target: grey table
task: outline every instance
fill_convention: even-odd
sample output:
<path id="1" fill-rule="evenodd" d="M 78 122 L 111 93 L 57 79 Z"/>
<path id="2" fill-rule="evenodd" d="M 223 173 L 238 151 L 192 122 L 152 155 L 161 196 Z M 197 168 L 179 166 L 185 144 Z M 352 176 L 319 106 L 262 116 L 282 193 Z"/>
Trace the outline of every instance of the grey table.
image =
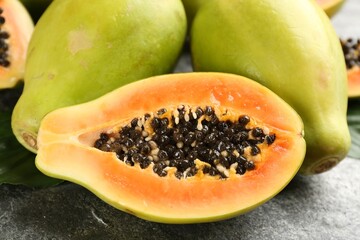
<path id="1" fill-rule="evenodd" d="M 0 185 L 0 239 L 105 239 L 321 239 L 334 240 L 345 239 L 349 240 L 360 239 L 360 160 L 347 158 L 333 170 L 319 175 L 307 177 L 297 175 L 293 180 L 283 191 L 270 201 L 249 213 L 222 222 L 187 225 L 171 225 L 148 222 L 117 210 L 104 203 L 84 188 L 70 183 L 65 183 L 58 186 L 45 189 L 33 189 L 20 186 Z M 332 20 L 336 30 L 341 37 L 360 37 L 360 0 L 348 0 L 343 8 Z M 176 71 L 191 71 L 189 56 L 185 54 L 180 61 Z"/>

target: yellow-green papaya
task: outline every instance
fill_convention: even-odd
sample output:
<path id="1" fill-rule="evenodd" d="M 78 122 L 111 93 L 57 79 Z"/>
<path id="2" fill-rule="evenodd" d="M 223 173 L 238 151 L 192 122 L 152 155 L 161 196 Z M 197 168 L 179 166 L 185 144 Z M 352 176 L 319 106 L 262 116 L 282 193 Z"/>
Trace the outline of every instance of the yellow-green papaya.
<path id="1" fill-rule="evenodd" d="M 329 169 L 346 157 L 350 146 L 350 135 L 346 119 L 347 103 L 347 79 L 345 62 L 340 42 L 328 17 L 315 1 L 311 0 L 297 1 L 279 0 L 275 1 L 271 0 L 248 1 L 240 0 L 228 1 L 214 0 L 204 6 L 198 11 L 193 23 L 191 31 L 191 46 L 193 66 L 196 71 L 214 71 L 235 73 L 255 80 L 268 87 L 289 103 L 302 117 L 305 127 L 305 139 L 307 143 L 307 151 L 305 160 L 301 168 L 300 172 L 304 174 L 313 174 L 323 172 Z"/>
<path id="2" fill-rule="evenodd" d="M 36 152 L 37 145 L 36 141 L 38 128 L 43 117 L 52 110 L 62 107 L 88 101 L 106 93 L 126 83 L 147 77 L 171 72 L 180 54 L 185 40 L 187 25 L 184 8 L 180 0 L 164 0 L 156 1 L 134 0 L 105 0 L 101 1 L 65 0 L 55 0 L 48 7 L 37 23 L 29 45 L 26 65 L 24 91 L 15 107 L 12 117 L 12 128 L 20 143 L 30 150 Z"/>

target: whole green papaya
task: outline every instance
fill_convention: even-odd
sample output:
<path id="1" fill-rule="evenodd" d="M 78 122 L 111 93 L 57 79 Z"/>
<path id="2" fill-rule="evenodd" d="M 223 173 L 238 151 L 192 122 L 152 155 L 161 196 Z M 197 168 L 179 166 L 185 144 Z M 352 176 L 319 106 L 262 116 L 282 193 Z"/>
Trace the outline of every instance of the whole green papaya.
<path id="1" fill-rule="evenodd" d="M 12 129 L 19 142 L 31 151 L 36 152 L 36 144 L 37 133 L 41 120 L 46 114 L 55 109 L 88 101 L 93 99 L 127 83 L 147 77 L 171 72 L 175 66 L 182 49 L 185 40 L 187 28 L 186 16 L 181 0 L 159 0 L 155 1 L 137 0 L 55 0 L 48 7 L 37 23 L 29 45 L 25 72 L 24 89 L 23 93 L 15 107 L 12 117 Z"/>
<path id="2" fill-rule="evenodd" d="M 204 5 L 211 0 L 182 0 L 182 2 L 184 6 L 187 18 L 188 25 L 188 29 L 192 28 L 191 27 L 192 22 L 198 10 Z"/>
<path id="3" fill-rule="evenodd" d="M 343 55 L 339 40 L 333 28 L 329 19 L 321 8 L 312 0 L 295 1 L 281 0 L 259 0 L 255 1 L 245 0 L 224 1 L 220 0 L 213 0 L 204 6 L 198 11 L 193 23 L 191 31 L 191 46 L 193 66 L 196 71 L 217 71 L 234 73 L 246 76 L 255 80 L 268 87 L 289 103 L 299 114 L 303 119 L 305 127 L 305 139 L 307 143 L 307 151 L 305 160 L 300 172 L 304 174 L 313 174 L 323 172 L 331 168 L 347 156 L 350 145 L 350 136 L 346 119 L 347 101 L 347 90 L 346 69 Z"/>

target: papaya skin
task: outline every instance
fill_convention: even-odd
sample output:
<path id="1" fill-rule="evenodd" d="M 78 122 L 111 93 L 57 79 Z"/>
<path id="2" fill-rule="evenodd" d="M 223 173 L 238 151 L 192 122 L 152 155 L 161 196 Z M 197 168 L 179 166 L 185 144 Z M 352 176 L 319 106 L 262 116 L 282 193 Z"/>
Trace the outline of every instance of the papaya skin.
<path id="1" fill-rule="evenodd" d="M 37 23 L 36 28 L 30 42 L 26 65 L 24 92 L 15 107 L 12 117 L 12 129 L 19 142 L 32 152 L 36 152 L 36 138 L 41 119 L 49 112 L 60 107 L 72 105 L 91 100 L 124 84 L 143 78 L 171 72 L 181 52 L 185 38 L 187 26 L 185 12 L 180 0 L 144 1 L 116 0 L 94 1 L 90 4 L 84 4 L 84 0 L 63 0 L 52 2 Z"/>
<path id="2" fill-rule="evenodd" d="M 19 81 L 23 80 L 24 76 L 25 68 L 26 54 L 28 46 L 34 27 L 33 22 L 29 14 L 25 8 L 22 3 L 17 0 L 0 0 L 0 8 L 3 9 L 3 13 L 1 15 L 5 18 L 5 22 L 2 26 L 1 30 L 8 33 L 10 36 L 6 42 L 8 44 L 9 48 L 8 52 L 10 65 L 9 67 L 0 66 L 0 89 L 11 88 L 15 86 Z"/>
<path id="3" fill-rule="evenodd" d="M 184 6 L 187 18 L 188 24 L 188 29 L 190 29 L 194 18 L 197 12 L 203 5 L 212 0 L 182 0 L 182 2 Z"/>
<path id="4" fill-rule="evenodd" d="M 211 1 L 212 0 L 182 0 L 186 13 L 188 21 L 189 29 L 191 28 L 191 25 L 195 16 L 197 12 L 202 6 Z M 333 16 L 340 10 L 343 5 L 345 1 L 346 0 L 316 0 L 316 1 L 329 17 Z"/>
<path id="5" fill-rule="evenodd" d="M 165 75 L 149 78 L 126 85 L 92 101 L 74 106 L 58 109 L 46 115 L 41 124 L 38 138 L 39 148 L 36 160 L 36 166 L 47 175 L 71 181 L 83 186 L 114 207 L 147 220 L 168 223 L 191 223 L 215 221 L 230 218 L 249 211 L 269 200 L 285 187 L 297 172 L 305 155 L 306 145 L 302 135 L 303 127 L 301 118 L 287 103 L 263 86 L 246 78 L 232 74 L 216 73 L 183 73 Z M 102 131 L 127 123 L 133 118 L 148 112 L 153 112 L 163 107 L 178 106 L 179 104 L 192 105 L 209 105 L 227 108 L 241 114 L 248 114 L 260 124 L 269 127 L 270 131 L 274 131 L 277 137 L 275 142 L 262 152 L 262 160 L 258 164 L 256 169 L 241 176 L 235 175 L 225 180 L 221 180 L 210 177 L 192 177 L 180 180 L 174 176 L 160 177 L 154 173 L 151 167 L 142 170 L 138 165 L 131 167 L 118 159 L 115 153 L 101 151 L 93 147 L 94 142 Z"/>
<path id="6" fill-rule="evenodd" d="M 255 80 L 269 88 L 285 100 L 297 111 L 304 121 L 307 146 L 306 157 L 300 172 L 305 175 L 320 173 L 330 169 L 346 157 L 350 146 L 350 135 L 346 119 L 347 101 L 347 85 L 346 68 L 343 53 L 337 36 L 328 18 L 322 9 L 313 1 L 288 1 L 284 0 L 276 1 L 265 0 L 257 1 L 242 1 L 212 1 L 199 10 L 192 26 L 191 33 L 191 47 L 193 64 L 195 71 L 216 71 L 234 73 L 248 77 Z"/>
<path id="7" fill-rule="evenodd" d="M 316 1 L 325 12 L 330 18 L 336 14 L 341 8 L 345 2 L 345 0 L 316 0 Z"/>

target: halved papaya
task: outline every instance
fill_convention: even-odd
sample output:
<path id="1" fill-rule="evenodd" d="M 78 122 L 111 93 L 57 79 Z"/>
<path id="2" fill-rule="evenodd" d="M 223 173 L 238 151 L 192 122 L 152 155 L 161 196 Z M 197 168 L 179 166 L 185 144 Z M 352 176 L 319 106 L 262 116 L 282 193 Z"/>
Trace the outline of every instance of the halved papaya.
<path id="1" fill-rule="evenodd" d="M 178 73 L 147 78 L 124 86 L 92 101 L 78 105 L 58 109 L 46 115 L 41 124 L 38 137 L 38 154 L 36 158 L 36 166 L 45 174 L 79 184 L 90 190 L 103 200 L 116 208 L 148 220 L 171 223 L 188 223 L 214 221 L 229 218 L 251 210 L 270 199 L 285 187 L 297 172 L 303 160 L 305 152 L 305 143 L 303 137 L 303 123 L 298 114 L 278 96 L 263 86 L 249 79 L 237 75 L 218 73 Z"/>
<path id="2" fill-rule="evenodd" d="M 349 69 L 347 73 L 348 73 L 348 97 L 351 98 L 360 97 L 360 67 L 358 66 L 354 67 L 351 67 L 353 68 Z"/>
<path id="3" fill-rule="evenodd" d="M 340 40 L 344 54 L 347 69 L 348 87 L 348 96 L 349 98 L 353 98 L 360 97 L 360 39 L 349 38 L 347 39 L 340 39 Z"/>
<path id="4" fill-rule="evenodd" d="M 340 9 L 343 5 L 345 1 L 346 0 L 316 0 L 316 1 L 329 17 L 331 17 L 335 15 Z"/>
<path id="5" fill-rule="evenodd" d="M 24 79 L 26 53 L 28 46 L 34 27 L 32 19 L 24 6 L 17 0 L 1 0 L 0 3 L 0 89 L 14 87 L 18 81 Z"/>

